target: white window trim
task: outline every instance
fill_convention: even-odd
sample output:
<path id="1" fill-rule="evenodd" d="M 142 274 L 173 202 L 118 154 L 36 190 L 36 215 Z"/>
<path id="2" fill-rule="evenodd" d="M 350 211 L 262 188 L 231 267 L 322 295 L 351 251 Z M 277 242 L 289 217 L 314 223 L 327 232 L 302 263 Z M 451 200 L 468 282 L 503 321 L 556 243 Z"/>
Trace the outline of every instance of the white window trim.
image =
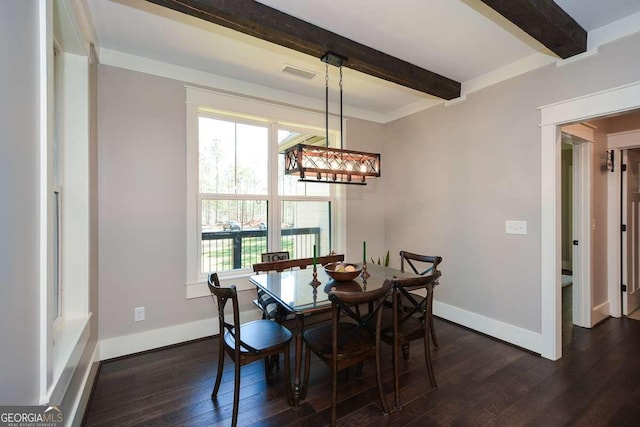
<path id="1" fill-rule="evenodd" d="M 91 314 L 89 310 L 89 147 L 89 55 L 82 48 L 88 45 L 81 35 L 79 18 L 71 0 L 39 0 L 40 120 L 40 171 L 40 296 L 40 404 L 62 401 L 89 339 Z M 63 248 L 60 268 L 65 282 L 61 286 L 61 316 L 53 321 L 53 230 L 52 217 L 54 184 L 53 179 L 53 156 L 54 102 L 60 111 L 61 182 L 68 182 L 61 194 L 61 205 L 74 208 L 61 209 L 61 244 Z M 59 60 L 63 71 L 59 77 L 61 102 L 54 101 L 53 83 L 53 60 L 54 26 L 60 42 Z M 58 8 L 58 14 L 54 13 L 54 7 Z"/>
<path id="2" fill-rule="evenodd" d="M 199 110 L 205 108 L 214 112 L 232 112 L 255 117 L 267 117 L 272 121 L 283 127 L 306 127 L 310 126 L 325 129 L 325 114 L 221 92 L 186 86 L 186 175 L 187 184 L 186 207 L 187 224 L 186 243 L 187 275 L 185 285 L 187 299 L 210 296 L 206 281 L 200 277 L 198 266 L 200 237 L 199 232 L 200 211 L 199 206 L 199 153 L 198 122 Z M 331 206 L 333 223 L 332 238 L 335 252 L 341 252 L 345 246 L 344 237 L 338 230 L 343 230 L 346 219 L 346 213 L 343 189 L 336 185 L 334 199 Z M 239 291 L 255 288 L 249 283 L 248 278 L 253 272 L 249 268 L 223 273 L 222 280 L 233 280 Z M 325 197 L 299 196 L 275 196 L 279 204 L 283 200 L 326 201 Z M 329 116 L 329 129 L 336 129 L 340 128 L 340 121 L 337 117 Z M 270 193 L 278 192 L 275 174 L 270 174 Z M 276 164 L 277 153 L 270 149 L 270 157 L 269 168 Z M 342 128 L 347 129 L 344 123 Z M 266 197 L 262 195 L 257 198 Z"/>

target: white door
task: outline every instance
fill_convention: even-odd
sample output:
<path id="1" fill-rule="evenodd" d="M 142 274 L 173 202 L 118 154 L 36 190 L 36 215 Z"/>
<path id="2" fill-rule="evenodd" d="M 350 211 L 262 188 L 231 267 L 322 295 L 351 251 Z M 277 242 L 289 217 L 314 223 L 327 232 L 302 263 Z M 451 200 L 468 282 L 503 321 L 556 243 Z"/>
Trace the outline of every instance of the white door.
<path id="1" fill-rule="evenodd" d="M 576 136 L 563 133 L 563 141 L 566 140 L 573 145 L 573 182 L 572 197 L 573 201 L 572 212 L 573 219 L 572 230 L 572 269 L 573 273 L 572 280 L 572 323 L 577 326 L 589 328 L 593 326 L 591 322 L 591 309 L 592 305 L 591 286 L 591 198 L 590 187 L 593 144 Z"/>
<path id="2" fill-rule="evenodd" d="M 622 224 L 626 225 L 626 231 L 623 231 L 622 264 L 622 280 L 623 286 L 622 294 L 623 314 L 628 315 L 640 306 L 640 230 L 640 149 L 623 150 L 623 165 L 626 165 L 626 170 L 623 174 L 622 185 L 622 193 L 623 197 L 622 204 Z"/>

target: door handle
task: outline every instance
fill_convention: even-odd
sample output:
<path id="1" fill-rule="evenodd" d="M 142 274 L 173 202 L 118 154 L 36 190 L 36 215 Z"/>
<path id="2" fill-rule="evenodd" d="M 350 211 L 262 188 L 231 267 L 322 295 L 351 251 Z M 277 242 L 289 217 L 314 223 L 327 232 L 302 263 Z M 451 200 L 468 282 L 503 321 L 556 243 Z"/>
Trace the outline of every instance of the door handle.
<path id="1" fill-rule="evenodd" d="M 577 240 L 573 240 L 573 245 L 577 246 L 579 245 L 579 241 Z"/>

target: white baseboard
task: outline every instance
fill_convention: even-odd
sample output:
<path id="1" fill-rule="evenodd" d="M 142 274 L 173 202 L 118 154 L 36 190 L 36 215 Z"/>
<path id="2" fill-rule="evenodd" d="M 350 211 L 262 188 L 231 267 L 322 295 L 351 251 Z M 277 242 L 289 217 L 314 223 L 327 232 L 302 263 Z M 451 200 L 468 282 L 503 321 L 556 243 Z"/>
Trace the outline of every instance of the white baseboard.
<path id="1" fill-rule="evenodd" d="M 218 334 L 218 323 L 217 318 L 212 318 L 156 329 L 128 335 L 109 338 L 100 341 L 100 360 L 105 360 L 175 344 Z M 256 310 L 251 310 L 240 313 L 241 322 L 246 322 L 259 319 L 261 314 Z"/>
<path id="2" fill-rule="evenodd" d="M 591 326 L 594 326 L 603 320 L 610 316 L 610 302 L 608 301 L 604 303 L 597 306 L 592 309 L 591 320 Z"/>
<path id="3" fill-rule="evenodd" d="M 541 353 L 541 334 L 512 325 L 475 313 L 458 308 L 438 301 L 434 301 L 433 306 L 434 315 L 469 328 L 517 346 L 537 353 Z"/>
<path id="4" fill-rule="evenodd" d="M 90 362 L 86 366 L 79 392 L 74 402 L 71 412 L 67 417 L 68 421 L 67 425 L 72 426 L 80 426 L 86 409 L 86 405 L 90 396 L 91 389 L 96 378 L 90 378 L 94 363 L 98 361 L 99 349 L 99 343 L 96 343 Z M 82 411 L 78 411 L 82 405 L 83 406 Z"/>
<path id="5" fill-rule="evenodd" d="M 162 347 L 218 334 L 218 323 L 215 317 L 203 320 L 127 335 L 104 339 L 99 342 L 99 360 L 104 360 Z M 534 332 L 440 302 L 434 300 L 434 315 L 534 352 L 540 352 L 541 344 L 541 334 Z M 261 318 L 258 310 L 249 310 L 241 313 L 241 321 L 245 322 Z"/>

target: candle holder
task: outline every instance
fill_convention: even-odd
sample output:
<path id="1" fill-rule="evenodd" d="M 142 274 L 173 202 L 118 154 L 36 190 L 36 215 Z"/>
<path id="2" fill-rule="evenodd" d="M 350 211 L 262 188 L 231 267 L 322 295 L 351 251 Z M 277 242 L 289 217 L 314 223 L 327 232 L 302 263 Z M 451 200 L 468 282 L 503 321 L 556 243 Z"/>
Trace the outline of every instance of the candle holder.
<path id="1" fill-rule="evenodd" d="M 362 266 L 362 270 L 361 277 L 366 280 L 366 279 L 370 277 L 371 275 L 367 270 L 367 265 L 365 261 Z"/>
<path id="2" fill-rule="evenodd" d="M 314 265 L 313 270 L 313 277 L 311 282 L 309 282 L 310 285 L 314 287 L 314 291 L 321 283 L 317 278 L 317 269 Z"/>

